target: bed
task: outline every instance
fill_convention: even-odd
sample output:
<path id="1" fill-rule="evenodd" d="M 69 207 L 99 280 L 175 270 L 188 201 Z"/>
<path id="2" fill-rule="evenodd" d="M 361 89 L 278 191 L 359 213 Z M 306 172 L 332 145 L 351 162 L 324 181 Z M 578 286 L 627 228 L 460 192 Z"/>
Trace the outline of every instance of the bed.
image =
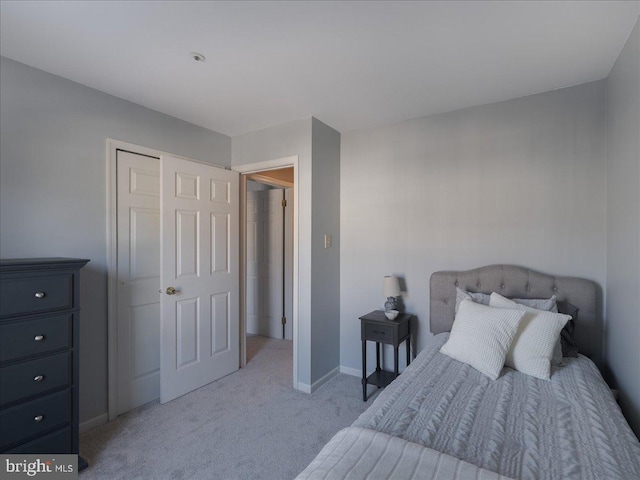
<path id="1" fill-rule="evenodd" d="M 299 480 L 327 478 L 463 479 L 467 478 L 560 479 L 640 479 L 640 444 L 626 422 L 612 394 L 589 355 L 598 358 L 601 333 L 597 312 L 600 304 L 598 287 L 589 280 L 549 275 L 511 265 L 495 265 L 462 272 L 435 272 L 431 278 L 430 307 L 430 330 L 435 336 L 399 378 L 385 389 L 352 426 L 339 432 L 299 476 Z M 556 295 L 558 310 L 575 308 L 576 324 L 567 321 L 565 335 L 571 334 L 580 355 L 562 358 L 562 364 L 552 367 L 549 381 L 505 367 L 494 381 L 467 364 L 440 353 L 440 348 L 449 340 L 455 316 L 457 288 L 474 293 L 497 292 L 508 298 L 542 299 Z"/>

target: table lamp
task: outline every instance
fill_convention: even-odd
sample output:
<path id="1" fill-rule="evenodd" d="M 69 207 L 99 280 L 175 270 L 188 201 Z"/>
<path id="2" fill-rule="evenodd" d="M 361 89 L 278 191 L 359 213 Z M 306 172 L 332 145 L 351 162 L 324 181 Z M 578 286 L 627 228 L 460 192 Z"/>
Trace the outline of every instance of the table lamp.
<path id="1" fill-rule="evenodd" d="M 388 312 L 392 310 L 398 310 L 397 305 L 397 301 L 396 297 L 400 296 L 401 294 L 398 277 L 392 276 L 385 276 L 383 283 L 383 293 L 386 298 L 385 305 L 385 312 Z"/>

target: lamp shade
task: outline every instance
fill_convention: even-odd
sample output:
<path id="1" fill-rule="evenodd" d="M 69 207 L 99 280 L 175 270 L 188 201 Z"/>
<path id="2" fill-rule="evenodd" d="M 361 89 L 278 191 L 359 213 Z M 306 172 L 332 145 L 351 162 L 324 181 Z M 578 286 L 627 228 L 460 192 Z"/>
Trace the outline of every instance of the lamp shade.
<path id="1" fill-rule="evenodd" d="M 400 287 L 398 278 L 394 276 L 385 276 L 383 283 L 383 295 L 386 297 L 397 297 L 401 295 Z"/>

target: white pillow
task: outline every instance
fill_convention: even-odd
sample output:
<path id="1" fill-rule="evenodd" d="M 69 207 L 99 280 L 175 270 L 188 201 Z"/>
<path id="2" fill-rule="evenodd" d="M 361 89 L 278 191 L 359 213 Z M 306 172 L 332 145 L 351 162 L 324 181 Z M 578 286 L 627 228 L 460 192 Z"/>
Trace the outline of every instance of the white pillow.
<path id="1" fill-rule="evenodd" d="M 539 310 L 516 303 L 494 292 L 490 298 L 490 306 L 500 308 L 524 311 L 526 314 L 520 323 L 515 337 L 505 359 L 506 366 L 513 368 L 523 373 L 542 379 L 550 380 L 550 368 L 554 350 L 559 341 L 561 331 L 571 316 L 547 311 Z"/>
<path id="2" fill-rule="evenodd" d="M 504 365 L 506 355 L 518 329 L 519 324 L 526 312 L 513 309 L 500 309 L 478 304 L 466 299 L 461 302 L 453 324 L 449 338 L 445 344 L 441 347 L 440 352 L 458 361 L 468 364 L 493 380 L 497 379 Z"/>
<path id="3" fill-rule="evenodd" d="M 556 313 L 558 312 L 556 305 L 556 297 L 555 295 L 548 299 L 534 299 L 530 300 L 520 299 L 509 299 L 493 291 L 493 304 L 491 304 L 491 296 L 489 300 L 491 305 L 498 308 L 517 308 L 525 310 L 530 309 L 549 311 Z M 562 365 L 563 356 L 562 352 L 561 337 L 559 336 L 553 350 L 551 361 L 551 365 L 557 366 Z M 520 308 L 523 306 L 528 308 Z"/>

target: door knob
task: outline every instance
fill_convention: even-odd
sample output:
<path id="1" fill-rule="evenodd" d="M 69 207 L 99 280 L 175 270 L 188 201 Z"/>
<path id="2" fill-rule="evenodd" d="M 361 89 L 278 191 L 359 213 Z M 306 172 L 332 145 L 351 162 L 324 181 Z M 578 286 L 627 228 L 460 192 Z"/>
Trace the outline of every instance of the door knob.
<path id="1" fill-rule="evenodd" d="M 175 295 L 177 292 L 175 288 L 171 286 L 166 289 L 166 294 L 171 295 Z"/>

